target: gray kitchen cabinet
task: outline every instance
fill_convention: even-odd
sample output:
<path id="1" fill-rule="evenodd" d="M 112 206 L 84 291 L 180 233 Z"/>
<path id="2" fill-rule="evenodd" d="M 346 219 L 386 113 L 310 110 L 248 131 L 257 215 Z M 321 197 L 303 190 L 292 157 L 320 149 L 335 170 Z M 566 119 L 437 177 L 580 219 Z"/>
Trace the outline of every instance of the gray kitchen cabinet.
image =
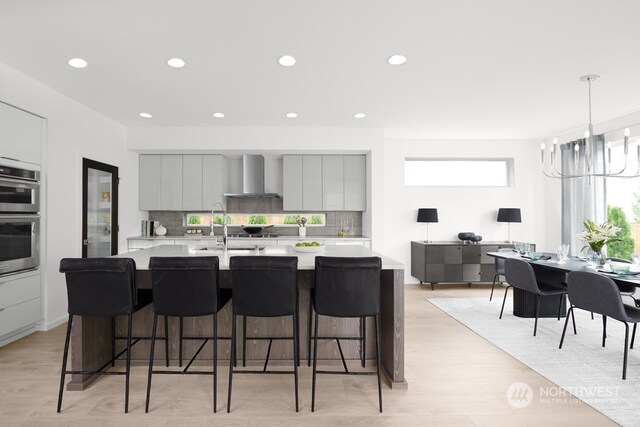
<path id="1" fill-rule="evenodd" d="M 299 155 L 285 155 L 283 158 L 283 211 L 299 211 L 303 210 L 303 156 Z"/>
<path id="2" fill-rule="evenodd" d="M 422 283 L 427 282 L 431 283 L 432 289 L 436 283 L 448 282 L 459 283 L 467 283 L 492 282 L 495 274 L 494 258 L 487 255 L 488 252 L 494 252 L 501 248 L 514 248 L 513 244 L 508 243 L 490 242 L 475 244 L 462 244 L 458 242 L 441 242 L 427 243 L 423 241 L 412 241 L 411 246 L 411 275 L 416 278 Z"/>
<path id="3" fill-rule="evenodd" d="M 283 210 L 288 211 L 319 211 L 323 210 L 323 192 L 322 194 L 323 183 L 322 156 L 318 155 L 285 155 L 283 158 Z"/>
<path id="4" fill-rule="evenodd" d="M 162 192 L 161 207 L 162 210 L 173 210 L 182 211 L 182 186 L 183 180 L 182 155 L 162 155 L 161 160 L 162 165 L 161 178 L 161 194 Z"/>
<path id="5" fill-rule="evenodd" d="M 203 155 L 182 155 L 182 210 L 199 211 L 203 209 Z"/>
<path id="6" fill-rule="evenodd" d="M 223 195 L 227 189 L 226 158 L 220 155 L 183 155 L 182 209 L 185 211 L 204 211 L 211 210 L 215 201 L 220 201 L 226 209 L 226 200 Z"/>
<path id="7" fill-rule="evenodd" d="M 41 277 L 39 271 L 31 271 L 29 272 L 6 276 L 0 279 L 0 346 L 10 342 L 32 330 L 41 317 Z"/>
<path id="8" fill-rule="evenodd" d="M 227 192 L 227 161 L 225 157 L 221 155 L 202 155 L 202 162 L 203 171 L 202 178 L 202 210 L 210 210 L 216 201 L 220 201 L 226 209 L 226 198 L 222 195 Z"/>
<path id="9" fill-rule="evenodd" d="M 319 211 L 323 210 L 323 156 L 317 155 L 306 155 L 302 157 L 302 182 L 303 186 L 302 197 L 302 209 L 305 211 Z"/>
<path id="10" fill-rule="evenodd" d="M 4 103 L 0 102 L 0 127 L 2 130 L 2 156 L 11 159 L 37 164 L 41 164 L 42 141 L 44 121 L 42 118 Z"/>
<path id="11" fill-rule="evenodd" d="M 323 210 L 328 211 L 337 211 L 344 210 L 344 156 L 332 155 L 324 155 L 322 159 Z"/>
<path id="12" fill-rule="evenodd" d="M 362 155 L 348 155 L 344 157 L 344 209 L 348 211 L 362 211 L 366 210 L 366 156 Z"/>
<path id="13" fill-rule="evenodd" d="M 139 210 L 154 211 L 162 209 L 162 155 L 139 155 Z"/>

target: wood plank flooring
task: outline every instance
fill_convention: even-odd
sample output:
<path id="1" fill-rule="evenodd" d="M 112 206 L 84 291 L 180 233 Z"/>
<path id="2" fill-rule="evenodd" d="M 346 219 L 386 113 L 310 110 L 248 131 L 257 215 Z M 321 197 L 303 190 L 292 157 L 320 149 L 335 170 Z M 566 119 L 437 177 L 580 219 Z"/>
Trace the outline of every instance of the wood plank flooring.
<path id="1" fill-rule="evenodd" d="M 286 375 L 234 375 L 232 413 L 226 414 L 227 363 L 221 364 L 218 385 L 218 414 L 212 414 L 212 383 L 210 377 L 186 376 L 155 376 L 153 382 L 150 412 L 145 415 L 144 408 L 147 369 L 143 366 L 133 366 L 129 415 L 123 413 L 124 377 L 104 377 L 82 392 L 65 391 L 62 414 L 55 413 L 65 325 L 45 333 L 36 333 L 0 349 L 0 426 L 103 426 L 144 425 L 163 426 L 196 425 L 245 426 L 327 426 L 332 425 L 375 426 L 420 426 L 431 425 L 454 426 L 565 426 L 569 423 L 584 426 L 606 426 L 614 423 L 582 402 L 571 400 L 561 403 L 541 403 L 535 399 L 527 408 L 517 409 L 509 405 L 506 394 L 509 385 L 517 381 L 527 382 L 535 391 L 539 386 L 552 386 L 550 382 L 480 337 L 426 301 L 430 297 L 488 297 L 490 288 L 484 285 L 465 286 L 439 285 L 434 292 L 427 286 L 407 285 L 405 294 L 406 366 L 407 390 L 383 389 L 384 414 L 378 413 L 375 377 L 319 376 L 315 414 L 310 411 L 311 387 L 311 370 L 304 365 L 300 370 L 300 412 L 295 414 L 293 396 L 293 377 Z"/>

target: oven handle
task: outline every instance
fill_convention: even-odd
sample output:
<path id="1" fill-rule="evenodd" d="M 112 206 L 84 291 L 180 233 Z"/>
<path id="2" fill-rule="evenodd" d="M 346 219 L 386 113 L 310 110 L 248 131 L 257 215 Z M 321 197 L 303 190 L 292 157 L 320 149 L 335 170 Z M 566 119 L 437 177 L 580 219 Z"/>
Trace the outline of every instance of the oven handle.
<path id="1" fill-rule="evenodd" d="M 0 220 L 18 220 L 18 221 L 31 220 L 40 219 L 41 216 L 38 214 L 22 214 L 19 213 L 15 214 L 0 214 Z M 17 221 L 12 221 L 12 222 L 16 222 Z"/>
<path id="2" fill-rule="evenodd" d="M 4 182 L 9 183 L 15 186 L 27 188 L 34 188 L 34 189 L 39 187 L 39 181 L 26 178 L 24 179 L 9 177 L 4 175 L 0 175 L 0 182 Z"/>

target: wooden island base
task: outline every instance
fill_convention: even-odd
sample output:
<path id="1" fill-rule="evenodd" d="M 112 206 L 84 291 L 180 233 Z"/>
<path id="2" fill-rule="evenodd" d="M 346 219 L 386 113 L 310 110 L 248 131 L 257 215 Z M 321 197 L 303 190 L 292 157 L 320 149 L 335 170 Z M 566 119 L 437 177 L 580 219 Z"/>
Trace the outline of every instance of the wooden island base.
<path id="1" fill-rule="evenodd" d="M 381 280 L 381 355 L 383 376 L 391 388 L 406 388 L 407 383 L 404 377 L 404 269 L 383 269 Z M 111 320 L 107 318 L 75 317 L 72 332 L 71 364 L 73 370 L 87 370 L 96 369 L 105 364 L 111 357 Z M 298 275 L 300 317 L 300 359 L 303 366 L 307 363 L 309 343 L 308 327 L 310 290 L 313 286 L 314 271 L 310 270 L 299 270 Z M 247 336 L 292 336 L 292 319 L 286 318 L 247 318 Z M 357 337 L 360 332 L 360 319 L 338 319 L 320 316 L 319 332 L 320 336 L 334 336 Z M 212 336 L 212 316 L 198 318 L 184 318 L 184 336 Z M 133 336 L 151 336 L 153 312 L 151 304 L 135 314 L 133 321 Z M 268 340 L 247 340 L 246 355 L 247 364 L 263 363 L 267 352 Z M 169 318 L 169 348 L 170 366 L 178 366 L 179 344 L 179 318 Z M 292 340 L 274 340 L 269 359 L 276 364 L 293 359 Z M 335 340 L 323 340 L 318 343 L 318 359 L 328 361 L 339 361 L 340 356 Z M 231 303 L 218 314 L 218 337 L 231 337 Z M 373 319 L 367 319 L 366 359 L 368 367 L 375 364 L 375 343 Z M 146 364 L 149 356 L 150 341 L 142 340 L 132 348 L 132 364 Z M 98 377 L 89 375 L 72 375 L 67 390 L 83 390 Z M 360 342 L 344 339 L 341 343 L 346 359 L 360 360 Z M 183 340 L 183 367 L 201 344 L 201 340 Z M 230 352 L 230 341 L 220 340 L 218 344 L 218 359 L 223 369 Z M 137 270 L 137 284 L 140 289 L 151 288 L 149 270 Z M 242 365 L 242 318 L 238 317 L 237 323 L 238 333 L 238 366 Z M 164 341 L 156 341 L 155 360 L 164 365 L 165 352 Z M 199 355 L 197 360 L 212 360 L 212 346 L 209 342 Z M 230 271 L 220 270 L 221 287 L 230 288 Z M 126 336 L 126 321 L 124 317 L 117 321 L 117 336 Z M 159 317 L 158 336 L 164 336 L 164 319 Z M 126 340 L 119 340 L 116 347 L 119 352 L 126 344 Z"/>

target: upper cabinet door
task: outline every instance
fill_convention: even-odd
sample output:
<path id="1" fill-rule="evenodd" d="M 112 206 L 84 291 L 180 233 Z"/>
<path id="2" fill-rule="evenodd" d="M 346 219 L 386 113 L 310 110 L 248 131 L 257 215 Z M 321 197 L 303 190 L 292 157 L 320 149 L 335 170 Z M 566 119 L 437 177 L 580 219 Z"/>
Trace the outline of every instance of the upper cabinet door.
<path id="1" fill-rule="evenodd" d="M 366 156 L 360 155 L 355 155 L 351 156 L 344 156 L 344 209 L 348 211 L 362 211 L 366 210 Z"/>
<path id="2" fill-rule="evenodd" d="M 315 156 L 310 155 L 306 156 L 302 156 L 302 210 L 307 211 L 321 211 L 323 208 L 323 180 L 322 157 L 319 155 Z"/>
<path id="3" fill-rule="evenodd" d="M 203 155 L 183 155 L 182 158 L 183 173 L 182 186 L 182 210 L 193 210 L 198 211 L 203 210 Z"/>
<path id="4" fill-rule="evenodd" d="M 162 171 L 161 175 L 162 199 L 162 210 L 182 210 L 182 184 L 183 180 L 182 155 L 162 155 Z"/>
<path id="5" fill-rule="evenodd" d="M 202 163 L 203 167 L 202 202 L 202 210 L 211 210 L 215 201 L 220 201 L 226 209 L 226 198 L 222 195 L 227 192 L 227 162 L 225 157 L 221 155 L 202 155 L 203 160 Z"/>
<path id="6" fill-rule="evenodd" d="M 162 155 L 139 155 L 139 210 L 149 211 L 162 209 L 162 188 L 161 184 L 162 174 Z"/>
<path id="7" fill-rule="evenodd" d="M 335 156 L 330 155 L 326 156 L 322 156 L 322 162 L 323 210 L 328 211 L 333 211 L 344 210 L 344 160 L 343 156 Z"/>
<path id="8" fill-rule="evenodd" d="M 42 140 L 44 121 L 42 118 L 0 102 L 0 128 L 2 131 L 2 138 L 0 156 L 21 161 L 38 164 L 42 163 L 41 153 L 42 149 Z"/>
<path id="9" fill-rule="evenodd" d="M 285 155 L 283 158 L 283 210 L 288 211 L 298 211 L 303 210 L 303 156 L 297 155 Z"/>

